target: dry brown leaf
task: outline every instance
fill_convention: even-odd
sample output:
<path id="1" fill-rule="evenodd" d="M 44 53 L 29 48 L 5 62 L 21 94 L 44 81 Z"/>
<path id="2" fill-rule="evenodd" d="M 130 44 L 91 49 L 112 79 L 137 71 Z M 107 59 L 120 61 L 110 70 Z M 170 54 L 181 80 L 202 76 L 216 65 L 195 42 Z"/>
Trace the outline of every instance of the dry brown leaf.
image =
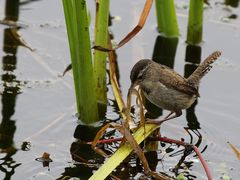
<path id="1" fill-rule="evenodd" d="M 240 159 L 240 152 L 234 145 L 229 142 L 227 142 L 230 146 L 237 157 L 239 161 Z"/>
<path id="2" fill-rule="evenodd" d="M 100 47 L 102 46 L 97 46 L 97 45 L 93 47 L 95 49 L 106 52 L 115 50 L 119 48 L 131 40 L 143 27 L 145 23 L 149 13 L 150 12 L 153 1 L 154 0 L 147 0 L 142 11 L 139 21 L 137 25 L 137 26 L 134 27 L 131 32 L 130 32 L 117 44 L 115 48 L 109 47 L 111 48 Z"/>

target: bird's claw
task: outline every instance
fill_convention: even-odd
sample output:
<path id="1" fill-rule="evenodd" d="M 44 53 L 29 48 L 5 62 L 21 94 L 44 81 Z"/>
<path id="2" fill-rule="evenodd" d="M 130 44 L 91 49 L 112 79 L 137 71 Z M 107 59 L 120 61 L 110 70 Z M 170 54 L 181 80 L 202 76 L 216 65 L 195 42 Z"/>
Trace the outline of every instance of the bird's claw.
<path id="1" fill-rule="evenodd" d="M 166 120 L 159 120 L 151 119 L 147 118 L 145 121 L 146 124 L 153 124 L 160 125 Z"/>

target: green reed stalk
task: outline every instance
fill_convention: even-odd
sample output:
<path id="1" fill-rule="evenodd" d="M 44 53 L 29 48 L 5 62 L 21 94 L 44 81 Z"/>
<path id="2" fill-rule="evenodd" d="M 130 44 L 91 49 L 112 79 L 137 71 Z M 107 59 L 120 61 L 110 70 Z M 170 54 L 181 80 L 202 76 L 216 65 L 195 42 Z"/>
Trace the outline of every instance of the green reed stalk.
<path id="1" fill-rule="evenodd" d="M 72 9 L 73 9 L 72 1 L 67 0 L 63 0 L 63 5 L 65 17 L 66 26 L 68 34 L 68 39 L 70 51 L 71 58 L 72 62 L 71 61 L 72 67 L 73 75 L 75 91 L 76 101 L 77 107 L 80 107 L 79 90 L 78 81 L 79 83 L 78 68 L 78 62 L 74 60 L 77 59 L 76 56 L 76 40 L 74 37 L 74 36 L 76 33 L 76 23 L 74 23 L 73 18 L 73 13 Z"/>
<path id="2" fill-rule="evenodd" d="M 95 45 L 103 47 L 107 47 L 108 30 L 109 10 L 109 0 L 99 0 L 97 4 L 96 3 L 96 8 L 95 37 Z M 94 70 L 96 82 L 97 98 L 100 103 L 105 104 L 107 103 L 107 93 L 106 88 L 107 90 L 106 83 L 106 62 L 107 54 L 108 53 L 96 50 L 94 52 Z"/>
<path id="3" fill-rule="evenodd" d="M 179 36 L 179 32 L 177 20 L 176 13 L 175 9 L 174 0 L 156 0 L 155 2 L 156 6 L 156 10 L 158 27 L 159 32 L 166 36 L 167 37 L 177 37 Z"/>
<path id="4" fill-rule="evenodd" d="M 73 73 L 77 106 L 77 110 L 80 115 L 83 122 L 88 124 L 94 122 L 98 121 L 98 114 L 97 101 L 95 87 L 95 82 L 92 63 L 92 59 L 90 42 L 90 38 L 88 24 L 88 17 L 86 7 L 86 0 L 63 0 L 63 4 L 68 35 L 71 57 Z"/>
<path id="5" fill-rule="evenodd" d="M 187 39 L 187 43 L 192 44 L 198 44 L 202 42 L 202 38 L 203 20 L 203 4 L 204 4 L 203 0 L 190 0 L 189 14 L 188 21 Z"/>

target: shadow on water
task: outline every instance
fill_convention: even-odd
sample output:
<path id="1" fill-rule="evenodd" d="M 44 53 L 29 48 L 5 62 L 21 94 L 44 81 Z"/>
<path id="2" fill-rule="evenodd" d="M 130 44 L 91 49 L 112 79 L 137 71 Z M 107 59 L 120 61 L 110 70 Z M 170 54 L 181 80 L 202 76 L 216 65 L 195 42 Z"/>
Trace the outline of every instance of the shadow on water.
<path id="1" fill-rule="evenodd" d="M 17 151 L 14 145 L 14 136 L 16 129 L 15 120 L 11 119 L 15 112 L 15 106 L 17 97 L 20 92 L 19 83 L 16 76 L 15 76 L 14 72 L 16 68 L 17 60 L 17 53 L 18 45 L 16 44 L 16 40 L 12 35 L 12 31 L 16 31 L 18 30 L 17 26 L 12 28 L 6 28 L 4 31 L 4 35 L 3 50 L 6 55 L 2 59 L 3 66 L 3 70 L 4 74 L 2 74 L 3 89 L 2 96 L 2 120 L 0 124 L 0 145 L 1 153 L 7 154 L 1 159 L 2 163 L 0 165 L 0 169 L 5 175 L 5 179 L 10 179 L 14 173 L 16 168 L 21 164 L 16 162 L 12 157 Z M 6 1 L 5 14 L 5 20 L 17 21 L 19 14 L 19 0 L 13 1 Z"/>

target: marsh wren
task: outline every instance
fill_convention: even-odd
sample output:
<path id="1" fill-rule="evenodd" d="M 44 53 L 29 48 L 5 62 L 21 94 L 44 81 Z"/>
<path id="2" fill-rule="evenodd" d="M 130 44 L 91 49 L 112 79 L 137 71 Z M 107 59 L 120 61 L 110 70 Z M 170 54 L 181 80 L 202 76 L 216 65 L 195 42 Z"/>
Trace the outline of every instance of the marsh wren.
<path id="1" fill-rule="evenodd" d="M 212 68 L 211 64 L 214 63 L 221 54 L 219 51 L 215 51 L 200 64 L 197 68 L 188 78 L 184 78 L 172 69 L 164 65 L 159 64 L 151 60 L 145 59 L 141 60 L 135 64 L 131 71 L 130 77 L 131 81 L 131 85 L 129 89 L 129 92 L 137 86 L 141 89 L 144 95 L 150 102 L 163 109 L 171 111 L 163 120 L 159 121 L 151 121 L 150 123 L 160 124 L 165 121 L 178 117 L 182 115 L 182 110 L 190 107 L 199 96 L 198 88 L 201 78 Z"/>

